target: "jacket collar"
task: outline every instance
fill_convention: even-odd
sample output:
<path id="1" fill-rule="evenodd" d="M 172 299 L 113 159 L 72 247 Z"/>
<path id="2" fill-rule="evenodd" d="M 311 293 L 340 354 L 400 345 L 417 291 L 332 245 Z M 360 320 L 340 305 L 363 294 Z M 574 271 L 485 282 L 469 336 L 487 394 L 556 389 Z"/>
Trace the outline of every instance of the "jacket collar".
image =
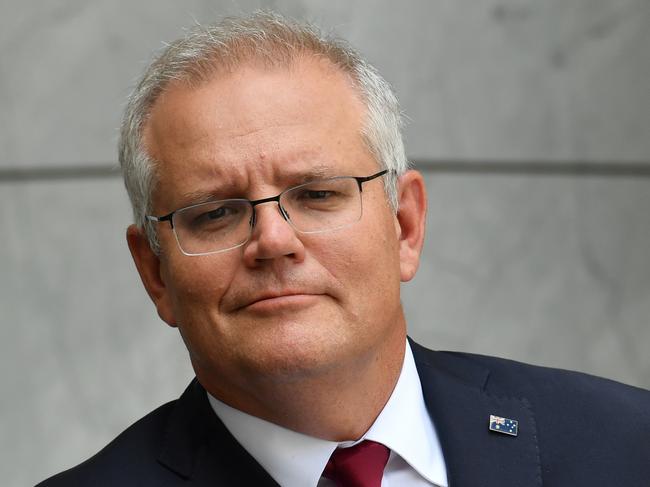
<path id="1" fill-rule="evenodd" d="M 533 487 L 542 485 L 540 462 L 535 419 L 531 406 L 525 398 L 502 397 L 490 394 L 487 388 L 491 374 L 488 370 L 456 354 L 430 351 L 410 341 L 422 384 L 424 398 L 440 439 L 446 464 L 449 487 L 463 486 L 506 487 L 522 486 Z M 517 437 L 489 431 L 489 415 L 518 420 L 518 433 Z"/>
<path id="2" fill-rule="evenodd" d="M 223 485 L 253 485 L 278 487 L 278 485 L 229 432 L 210 407 L 205 390 L 195 378 L 177 402 L 167 421 L 167 427 L 158 458 L 158 462 L 186 479 L 192 479 L 192 485 L 202 486 Z"/>

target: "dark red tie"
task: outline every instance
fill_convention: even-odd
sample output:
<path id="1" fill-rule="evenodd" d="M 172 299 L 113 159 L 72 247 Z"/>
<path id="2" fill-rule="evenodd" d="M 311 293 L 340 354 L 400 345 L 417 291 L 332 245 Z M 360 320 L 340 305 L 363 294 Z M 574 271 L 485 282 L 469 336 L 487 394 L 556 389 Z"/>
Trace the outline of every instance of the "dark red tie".
<path id="1" fill-rule="evenodd" d="M 390 450 L 382 444 L 369 440 L 365 440 L 352 447 L 346 448 L 337 448 L 332 455 L 325 468 L 323 476 L 336 482 L 338 487 L 380 487 L 383 476 L 383 472 L 390 455 Z"/>

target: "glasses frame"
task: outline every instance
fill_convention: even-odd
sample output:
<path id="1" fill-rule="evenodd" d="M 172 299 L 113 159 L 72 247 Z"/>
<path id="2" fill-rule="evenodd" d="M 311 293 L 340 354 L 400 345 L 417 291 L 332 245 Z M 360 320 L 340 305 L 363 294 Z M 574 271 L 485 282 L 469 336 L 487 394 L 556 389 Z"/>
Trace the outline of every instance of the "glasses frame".
<path id="1" fill-rule="evenodd" d="M 281 215 L 291 226 L 296 232 L 309 234 L 326 232 L 343 228 L 346 226 L 327 229 L 320 231 L 302 231 L 296 228 L 290 218 L 287 212 L 280 202 L 281 197 L 286 193 L 320 181 L 327 181 L 339 179 L 354 179 L 357 183 L 360 194 L 363 194 L 363 183 L 367 182 L 393 172 L 385 169 L 369 176 L 362 177 L 354 176 L 339 176 L 310 181 L 299 185 L 287 188 L 275 196 L 254 200 L 250 200 L 246 198 L 231 198 L 220 200 L 211 200 L 179 208 L 163 216 L 145 215 L 146 221 L 159 223 L 168 221 L 176 240 L 178 247 L 183 254 L 189 256 L 197 256 L 214 254 L 229 251 L 244 245 L 249 240 L 256 221 L 256 214 L 255 207 L 258 205 L 271 202 L 277 202 Z M 220 202 L 221 201 L 244 201 L 249 203 L 252 208 L 252 213 L 249 224 L 251 232 L 246 240 L 234 246 L 224 249 L 214 251 L 199 253 L 189 253 L 185 251 L 180 243 L 174 224 L 173 218 L 175 214 L 181 211 L 207 204 Z"/>

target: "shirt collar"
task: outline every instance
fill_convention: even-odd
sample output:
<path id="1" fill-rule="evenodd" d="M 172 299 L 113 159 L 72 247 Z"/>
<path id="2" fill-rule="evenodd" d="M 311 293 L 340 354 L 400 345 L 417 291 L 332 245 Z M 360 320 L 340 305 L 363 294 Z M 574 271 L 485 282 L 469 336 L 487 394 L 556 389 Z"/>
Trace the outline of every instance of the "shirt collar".
<path id="1" fill-rule="evenodd" d="M 391 397 L 376 420 L 363 438 L 384 444 L 397 454 L 422 476 L 430 482 L 441 487 L 447 487 L 446 470 L 441 445 L 431 418 L 427 411 L 422 392 L 421 384 L 410 346 L 407 341 L 404 362 L 400 376 Z"/>
<path id="2" fill-rule="evenodd" d="M 316 486 L 328 459 L 338 446 L 347 447 L 366 439 L 384 444 L 403 459 L 425 479 L 442 487 L 447 487 L 446 471 L 440 443 L 424 402 L 419 378 L 410 347 L 407 341 L 403 366 L 397 383 L 385 407 L 365 435 L 360 440 L 339 443 L 308 436 L 244 413 L 225 404 L 208 393 L 208 399 L 214 411 L 234 437 L 279 484 L 288 487 Z"/>
<path id="3" fill-rule="evenodd" d="M 213 409 L 233 436 L 280 485 L 288 487 L 312 486 L 316 485 L 329 458 L 338 445 L 337 443 L 313 437 L 288 429 L 233 408 L 216 399 L 208 393 L 208 398 Z"/>

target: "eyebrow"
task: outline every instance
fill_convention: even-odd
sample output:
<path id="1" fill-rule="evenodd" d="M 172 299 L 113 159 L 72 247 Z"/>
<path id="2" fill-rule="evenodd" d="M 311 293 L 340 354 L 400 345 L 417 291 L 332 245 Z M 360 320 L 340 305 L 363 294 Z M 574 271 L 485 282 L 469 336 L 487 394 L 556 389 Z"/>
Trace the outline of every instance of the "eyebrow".
<path id="1" fill-rule="evenodd" d="M 218 190 L 201 190 L 188 192 L 181 194 L 181 199 L 183 207 L 191 206 L 225 198 L 219 196 Z"/>
<path id="2" fill-rule="evenodd" d="M 304 171 L 297 171 L 293 174 L 286 174 L 279 177 L 281 179 L 291 181 L 283 190 L 298 185 L 315 180 L 338 176 L 344 174 L 334 174 L 331 166 L 323 164 L 317 164 Z M 185 192 L 181 196 L 184 206 L 190 206 L 216 200 L 227 199 L 231 198 L 224 195 L 225 187 L 216 187 L 209 190 L 201 190 Z"/>
<path id="3" fill-rule="evenodd" d="M 339 174 L 333 174 L 331 166 L 323 164 L 319 164 L 309 168 L 309 169 L 303 172 L 300 172 L 294 175 L 289 175 L 289 179 L 294 178 L 295 180 L 295 184 L 300 184 L 311 181 L 335 176 Z"/>

